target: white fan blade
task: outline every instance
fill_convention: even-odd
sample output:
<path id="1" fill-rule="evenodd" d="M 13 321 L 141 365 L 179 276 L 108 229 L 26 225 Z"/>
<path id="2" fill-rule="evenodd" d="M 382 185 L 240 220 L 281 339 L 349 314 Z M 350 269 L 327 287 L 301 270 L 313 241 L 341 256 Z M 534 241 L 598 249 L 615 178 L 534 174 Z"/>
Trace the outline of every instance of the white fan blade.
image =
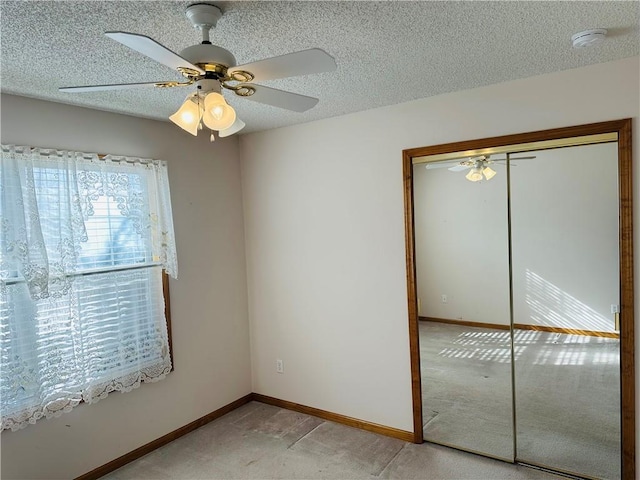
<path id="1" fill-rule="evenodd" d="M 82 92 L 103 91 L 114 90 L 156 87 L 161 86 L 166 83 L 176 83 L 174 82 L 148 82 L 144 83 L 115 84 L 102 85 L 82 86 L 64 87 L 60 87 L 58 91 L 73 92 Z"/>
<path id="2" fill-rule="evenodd" d="M 236 117 L 236 119 L 232 125 L 229 128 L 222 130 L 219 131 L 219 137 L 223 138 L 234 134 L 238 132 L 243 129 L 246 125 L 243 121 Z"/>
<path id="3" fill-rule="evenodd" d="M 469 166 L 463 165 L 456 165 L 449 168 L 447 169 L 450 171 L 456 172 L 463 171 L 470 168 Z"/>
<path id="4" fill-rule="evenodd" d="M 254 94 L 243 98 L 255 101 L 261 103 L 273 106 L 298 112 L 303 112 L 315 106 L 319 100 L 315 98 L 259 85 L 251 84 L 239 84 L 238 87 L 249 87 L 256 90 Z"/>
<path id="5" fill-rule="evenodd" d="M 523 157 L 510 157 L 510 161 L 523 160 L 534 159 L 537 157 L 535 156 L 525 156 Z M 497 158 L 499 159 L 490 158 L 491 163 L 492 162 L 506 162 L 506 157 L 504 158 Z"/>
<path id="6" fill-rule="evenodd" d="M 105 35 L 140 53 L 141 53 L 154 60 L 171 68 L 176 69 L 179 67 L 186 67 L 197 71 L 201 74 L 206 73 L 202 69 L 194 65 L 177 54 L 149 37 L 143 35 L 124 32 L 106 32 Z"/>
<path id="7" fill-rule="evenodd" d="M 428 169 L 436 169 L 455 166 L 459 165 L 460 161 L 442 161 L 440 162 L 432 162 L 426 163 L 425 168 Z"/>
<path id="8" fill-rule="evenodd" d="M 237 70 L 247 71 L 253 74 L 255 81 L 263 81 L 303 75 L 335 71 L 337 67 L 335 59 L 321 49 L 315 48 L 283 55 L 262 60 L 234 67 L 228 70 L 230 74 Z"/>

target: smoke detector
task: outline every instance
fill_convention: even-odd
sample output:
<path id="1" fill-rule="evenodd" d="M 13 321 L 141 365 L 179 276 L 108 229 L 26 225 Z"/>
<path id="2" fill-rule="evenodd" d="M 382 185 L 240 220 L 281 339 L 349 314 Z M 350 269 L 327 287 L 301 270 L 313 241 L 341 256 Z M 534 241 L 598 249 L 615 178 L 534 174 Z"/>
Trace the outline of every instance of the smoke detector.
<path id="1" fill-rule="evenodd" d="M 590 29 L 574 34 L 571 38 L 574 48 L 579 48 L 596 45 L 604 40 L 607 34 L 607 29 Z"/>

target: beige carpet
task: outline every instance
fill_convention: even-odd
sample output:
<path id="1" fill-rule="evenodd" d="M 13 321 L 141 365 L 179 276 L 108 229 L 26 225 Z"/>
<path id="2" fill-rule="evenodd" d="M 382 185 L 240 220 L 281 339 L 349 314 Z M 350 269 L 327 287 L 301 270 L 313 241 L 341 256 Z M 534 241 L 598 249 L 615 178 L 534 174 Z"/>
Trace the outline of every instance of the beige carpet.
<path id="1" fill-rule="evenodd" d="M 409 479 L 469 479 L 478 480 L 511 479 L 542 480 L 560 478 L 546 473 L 430 444 L 417 445 L 256 402 L 252 402 L 102 478 L 111 480 L 140 479 L 166 480 L 217 479 Z"/>

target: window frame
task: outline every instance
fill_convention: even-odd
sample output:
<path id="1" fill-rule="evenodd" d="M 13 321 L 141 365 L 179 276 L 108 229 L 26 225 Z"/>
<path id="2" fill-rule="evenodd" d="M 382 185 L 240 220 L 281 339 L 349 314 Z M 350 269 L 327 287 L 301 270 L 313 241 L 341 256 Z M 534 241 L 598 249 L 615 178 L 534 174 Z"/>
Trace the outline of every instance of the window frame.
<path id="1" fill-rule="evenodd" d="M 169 350 L 169 357 L 171 361 L 171 368 L 169 373 L 173 372 L 175 368 L 174 358 L 173 353 L 172 330 L 171 320 L 170 297 L 170 285 L 169 276 L 163 268 L 162 273 L 162 286 L 164 302 L 164 311 L 166 323 L 167 330 L 167 334 Z"/>

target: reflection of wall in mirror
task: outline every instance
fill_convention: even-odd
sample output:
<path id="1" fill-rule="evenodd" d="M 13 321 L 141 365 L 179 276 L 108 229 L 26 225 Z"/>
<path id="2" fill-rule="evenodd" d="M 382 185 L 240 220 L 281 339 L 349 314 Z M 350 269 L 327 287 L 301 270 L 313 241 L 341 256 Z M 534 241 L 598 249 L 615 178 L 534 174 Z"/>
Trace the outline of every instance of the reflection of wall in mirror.
<path id="1" fill-rule="evenodd" d="M 536 160 L 523 161 L 513 170 L 511 179 L 514 309 L 514 322 L 519 323 L 595 331 L 614 332 L 614 316 L 611 312 L 612 306 L 619 304 L 618 196 L 617 143 L 581 146 L 535 152 Z"/>
<path id="2" fill-rule="evenodd" d="M 617 145 L 612 143 L 534 152 L 536 159 L 516 161 L 511 171 L 514 310 L 514 323 L 598 331 L 614 331 L 611 307 L 618 303 L 618 234 Z M 414 184 L 417 286 L 420 303 L 419 316 L 505 325 L 509 323 L 508 255 L 506 168 L 498 163 L 491 167 L 499 173 L 491 180 L 473 183 L 464 178 L 465 172 L 450 172 L 446 168 L 426 170 L 423 165 L 414 166 Z"/>
<path id="3" fill-rule="evenodd" d="M 508 241 L 506 191 L 506 165 L 497 163 L 490 166 L 498 173 L 490 180 L 471 182 L 465 178 L 467 171 L 453 172 L 446 168 L 426 169 L 424 165 L 414 165 L 414 201 L 417 289 L 420 306 L 419 316 L 497 324 L 509 324 Z M 446 294 L 446 304 L 442 299 Z"/>

